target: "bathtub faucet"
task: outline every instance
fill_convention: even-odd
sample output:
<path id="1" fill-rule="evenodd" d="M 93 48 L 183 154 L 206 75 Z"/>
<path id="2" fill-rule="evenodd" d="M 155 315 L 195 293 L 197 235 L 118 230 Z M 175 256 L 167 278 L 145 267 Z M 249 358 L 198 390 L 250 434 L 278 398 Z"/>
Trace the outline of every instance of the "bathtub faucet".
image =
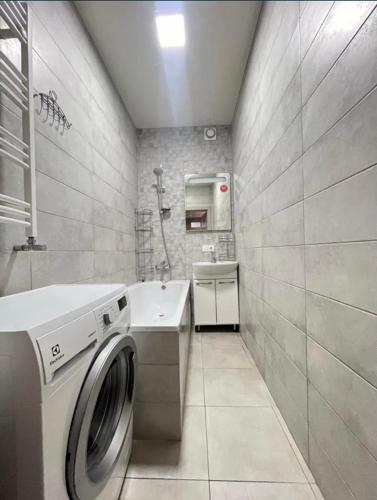
<path id="1" fill-rule="evenodd" d="M 163 284 L 167 283 L 167 279 L 166 281 L 164 278 L 165 273 L 169 271 L 169 265 L 164 259 L 163 261 L 156 265 L 155 267 L 156 271 L 160 271 L 160 279 Z"/>

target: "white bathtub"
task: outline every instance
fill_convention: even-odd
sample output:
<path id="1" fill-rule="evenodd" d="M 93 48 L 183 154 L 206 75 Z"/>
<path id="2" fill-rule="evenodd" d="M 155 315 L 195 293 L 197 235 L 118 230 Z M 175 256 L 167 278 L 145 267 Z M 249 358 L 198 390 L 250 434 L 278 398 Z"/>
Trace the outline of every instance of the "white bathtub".
<path id="1" fill-rule="evenodd" d="M 181 439 L 183 411 L 191 327 L 190 298 L 190 281 L 170 281 L 163 285 L 160 281 L 137 283 L 128 288 L 131 307 L 131 333 L 136 343 L 138 351 L 138 372 L 134 410 L 134 433 L 136 439 Z"/>
<path id="2" fill-rule="evenodd" d="M 159 331 L 163 330 L 165 331 L 178 330 L 180 326 L 190 288 L 190 281 L 185 280 L 167 282 L 164 286 L 160 281 L 153 281 L 141 283 L 136 283 L 128 288 L 130 296 L 131 306 L 131 322 L 133 331 L 143 331 L 150 330 Z"/>

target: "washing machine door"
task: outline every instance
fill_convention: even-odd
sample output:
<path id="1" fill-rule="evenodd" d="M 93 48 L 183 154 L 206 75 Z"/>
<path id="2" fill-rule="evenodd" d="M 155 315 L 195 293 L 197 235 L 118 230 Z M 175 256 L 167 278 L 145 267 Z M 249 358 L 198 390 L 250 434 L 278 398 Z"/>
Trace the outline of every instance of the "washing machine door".
<path id="1" fill-rule="evenodd" d="M 132 418 L 132 411 L 134 395 L 134 386 L 137 362 L 136 345 L 131 337 L 120 330 L 106 341 L 97 354 L 87 374 L 78 399 L 71 426 L 68 443 L 66 463 L 66 476 L 68 492 L 72 500 L 92 500 L 96 498 L 105 486 L 118 459 Z"/>

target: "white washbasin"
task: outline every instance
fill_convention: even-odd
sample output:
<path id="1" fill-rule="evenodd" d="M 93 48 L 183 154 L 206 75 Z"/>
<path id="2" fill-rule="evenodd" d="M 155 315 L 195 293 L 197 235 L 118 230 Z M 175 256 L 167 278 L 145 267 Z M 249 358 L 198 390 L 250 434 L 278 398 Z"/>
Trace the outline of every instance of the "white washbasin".
<path id="1" fill-rule="evenodd" d="M 215 263 L 209 262 L 193 262 L 193 268 L 194 274 L 198 274 L 202 275 L 211 276 L 226 274 L 236 270 L 238 266 L 238 261 L 220 261 Z"/>

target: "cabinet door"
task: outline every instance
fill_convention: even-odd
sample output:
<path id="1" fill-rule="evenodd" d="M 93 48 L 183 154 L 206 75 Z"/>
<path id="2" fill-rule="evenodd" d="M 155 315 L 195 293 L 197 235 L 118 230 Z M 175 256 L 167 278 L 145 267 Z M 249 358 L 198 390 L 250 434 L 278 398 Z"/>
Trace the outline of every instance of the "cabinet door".
<path id="1" fill-rule="evenodd" d="M 217 324 L 238 324 L 239 322 L 238 290 L 238 286 L 237 279 L 220 279 L 216 281 L 216 295 L 217 317 Z"/>
<path id="2" fill-rule="evenodd" d="M 209 325 L 216 324 L 216 305 L 215 284 L 215 280 L 194 280 L 194 307 L 195 325 Z"/>

